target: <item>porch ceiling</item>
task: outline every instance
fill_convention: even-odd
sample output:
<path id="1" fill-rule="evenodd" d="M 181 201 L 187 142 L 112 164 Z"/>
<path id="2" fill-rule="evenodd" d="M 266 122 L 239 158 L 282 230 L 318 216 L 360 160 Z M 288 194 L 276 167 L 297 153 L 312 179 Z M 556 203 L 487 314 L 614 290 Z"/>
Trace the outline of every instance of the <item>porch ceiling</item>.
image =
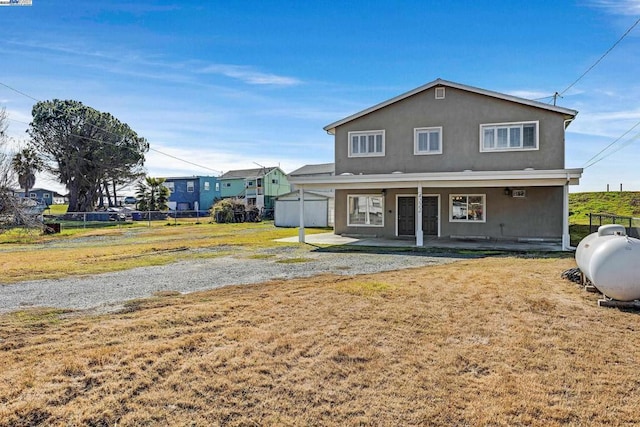
<path id="1" fill-rule="evenodd" d="M 289 180 L 298 187 L 308 189 L 319 188 L 352 189 L 404 188 L 421 186 L 431 188 L 478 187 L 503 187 L 562 186 L 566 184 L 577 185 L 582 174 L 583 169 L 537 170 L 507 171 L 472 171 L 433 173 L 401 173 L 358 175 L 346 174 L 335 176 L 311 177 L 296 177 Z"/>

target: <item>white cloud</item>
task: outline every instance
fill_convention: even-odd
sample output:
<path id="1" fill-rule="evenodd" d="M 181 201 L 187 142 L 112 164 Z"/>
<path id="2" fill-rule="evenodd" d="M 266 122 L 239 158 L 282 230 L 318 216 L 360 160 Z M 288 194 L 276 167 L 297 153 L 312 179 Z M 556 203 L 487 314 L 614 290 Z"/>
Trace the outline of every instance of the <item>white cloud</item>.
<path id="1" fill-rule="evenodd" d="M 640 15 L 640 0 L 593 0 L 589 3 L 596 7 L 599 7 L 612 14 L 623 15 L 628 15 L 635 16 Z"/>
<path id="2" fill-rule="evenodd" d="M 587 135 L 601 136 L 609 138 L 616 138 L 626 132 L 640 121 L 640 110 L 632 110 L 605 112 L 586 112 L 579 114 L 568 130 L 569 132 Z"/>
<path id="3" fill-rule="evenodd" d="M 302 83 L 300 80 L 292 77 L 282 76 L 260 72 L 249 66 L 234 65 L 226 64 L 213 64 L 215 65 L 210 65 L 200 70 L 201 73 L 210 74 L 217 74 L 222 75 L 242 81 L 247 84 L 260 85 L 289 86 L 294 86 Z"/>
<path id="4" fill-rule="evenodd" d="M 553 94 L 548 93 L 550 92 L 531 90 L 516 90 L 512 91 L 506 91 L 507 94 L 525 99 L 532 100 L 539 100 L 544 101 L 553 97 Z"/>

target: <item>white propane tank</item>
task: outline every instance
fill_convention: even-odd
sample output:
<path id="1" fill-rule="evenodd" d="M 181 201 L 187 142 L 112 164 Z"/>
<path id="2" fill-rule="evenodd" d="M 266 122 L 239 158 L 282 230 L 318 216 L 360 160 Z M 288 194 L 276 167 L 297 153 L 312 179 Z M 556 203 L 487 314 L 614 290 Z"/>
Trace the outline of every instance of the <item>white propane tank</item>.
<path id="1" fill-rule="evenodd" d="M 576 261 L 580 269 L 599 291 L 610 298 L 621 301 L 629 301 L 640 299 L 640 244 L 640 240 L 626 236 L 625 227 L 614 224 L 599 227 L 598 232 L 590 234 L 581 241 L 576 251 Z"/>

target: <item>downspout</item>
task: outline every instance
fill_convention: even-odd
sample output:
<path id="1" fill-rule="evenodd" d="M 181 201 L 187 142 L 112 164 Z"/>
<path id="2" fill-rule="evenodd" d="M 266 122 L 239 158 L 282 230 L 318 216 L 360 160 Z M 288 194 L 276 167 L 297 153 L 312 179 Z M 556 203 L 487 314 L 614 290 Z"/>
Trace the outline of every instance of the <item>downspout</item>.
<path id="1" fill-rule="evenodd" d="M 570 176 L 568 172 L 566 175 L 566 181 L 563 187 L 563 223 L 562 246 L 562 250 L 567 251 L 571 251 L 576 249 L 570 245 L 569 220 L 569 192 Z M 575 116 L 564 120 L 564 129 L 566 130 L 575 118 Z"/>
<path id="2" fill-rule="evenodd" d="M 305 243 L 305 239 L 304 216 L 304 186 L 300 186 L 299 191 L 299 243 Z"/>
<path id="3" fill-rule="evenodd" d="M 416 247 L 423 247 L 424 245 L 423 229 L 422 225 L 423 207 L 422 203 L 423 191 L 422 183 L 418 181 L 417 186 L 417 202 L 416 225 Z"/>
<path id="4" fill-rule="evenodd" d="M 569 219 L 569 190 L 570 177 L 568 172 L 566 176 L 566 181 L 563 187 L 563 218 L 562 251 L 568 251 L 575 250 L 575 248 L 570 246 Z"/>

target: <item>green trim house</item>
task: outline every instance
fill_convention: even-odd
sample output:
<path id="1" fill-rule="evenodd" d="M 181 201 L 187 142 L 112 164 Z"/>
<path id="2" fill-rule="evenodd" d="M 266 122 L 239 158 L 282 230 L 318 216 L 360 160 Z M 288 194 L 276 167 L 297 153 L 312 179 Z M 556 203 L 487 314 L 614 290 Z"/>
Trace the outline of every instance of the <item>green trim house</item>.
<path id="1" fill-rule="evenodd" d="M 286 174 L 278 167 L 265 167 L 253 169 L 237 170 L 228 171 L 219 178 L 222 198 L 233 198 L 244 199 L 247 207 L 252 206 L 269 210 L 274 208 L 276 197 L 290 192 L 291 188 Z"/>

